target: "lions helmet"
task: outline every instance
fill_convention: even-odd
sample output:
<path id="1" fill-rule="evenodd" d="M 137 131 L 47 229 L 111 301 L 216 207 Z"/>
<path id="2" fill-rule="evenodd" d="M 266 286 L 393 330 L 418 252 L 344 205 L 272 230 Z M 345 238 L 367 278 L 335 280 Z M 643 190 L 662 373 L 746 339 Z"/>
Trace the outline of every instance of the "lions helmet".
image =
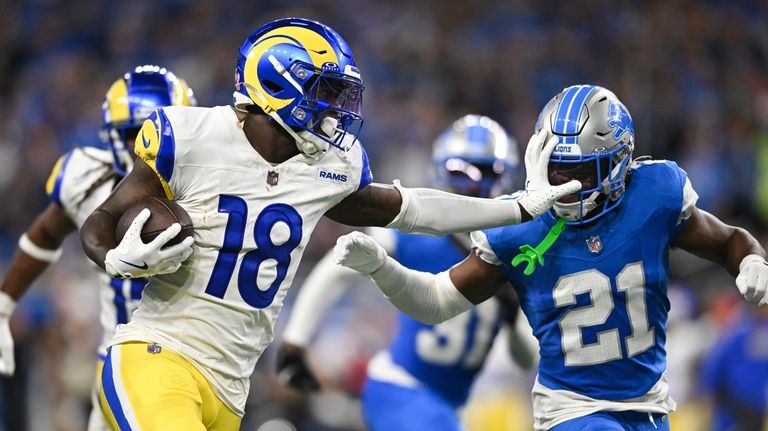
<path id="1" fill-rule="evenodd" d="M 432 157 L 434 169 L 434 181 L 436 187 L 462 194 L 484 197 L 501 194 L 512 190 L 517 180 L 519 157 L 516 143 L 497 122 L 485 116 L 475 115 L 467 115 L 458 119 L 439 136 L 434 144 Z"/>
<path id="2" fill-rule="evenodd" d="M 116 80 L 108 90 L 102 107 L 103 121 L 103 138 L 108 144 L 113 153 L 113 163 L 115 172 L 121 176 L 125 176 L 133 166 L 130 142 L 141 127 L 143 123 L 155 109 L 166 106 L 178 105 L 183 106 L 196 106 L 196 99 L 191 89 L 184 80 L 178 78 L 167 69 L 152 65 L 146 65 L 137 67 Z"/>
<path id="3" fill-rule="evenodd" d="M 571 224 L 584 224 L 595 220 L 617 207 L 623 198 L 634 148 L 635 134 L 632 119 L 627 109 L 612 92 L 602 87 L 591 85 L 577 85 L 566 88 L 547 103 L 539 115 L 535 128 L 536 134 L 544 127 L 547 132 L 547 139 L 554 135 L 560 139 L 549 160 L 549 180 L 553 185 L 562 184 L 574 178 L 582 182 L 582 190 L 576 194 L 567 196 L 556 202 L 553 208 L 556 214 Z"/>
<path id="4" fill-rule="evenodd" d="M 247 112 L 256 107 L 269 116 L 293 137 L 299 150 L 308 157 L 319 160 L 332 145 L 345 150 L 349 148 L 359 134 L 363 119 L 361 113 L 363 83 L 352 53 L 348 45 L 338 33 L 329 27 L 318 22 L 300 18 L 287 18 L 271 22 L 254 31 L 241 46 L 236 67 L 233 103 L 236 109 Z"/>

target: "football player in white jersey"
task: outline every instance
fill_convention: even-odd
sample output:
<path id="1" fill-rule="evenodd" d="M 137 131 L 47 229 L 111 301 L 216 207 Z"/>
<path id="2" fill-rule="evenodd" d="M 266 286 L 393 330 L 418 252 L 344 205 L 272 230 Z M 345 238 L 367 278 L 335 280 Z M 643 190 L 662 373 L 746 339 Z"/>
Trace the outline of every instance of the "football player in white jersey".
<path id="1" fill-rule="evenodd" d="M 405 231 L 442 235 L 484 227 L 518 223 L 545 212 L 558 198 L 580 189 L 578 180 L 555 187 L 548 184 L 526 192 L 516 201 L 470 198 L 435 190 L 373 184 L 367 156 L 357 138 L 361 124 L 362 80 L 349 47 L 338 33 L 319 22 L 289 17 L 269 23 L 252 32 L 240 48 L 235 77 L 234 105 L 209 108 L 170 107 L 156 110 L 139 131 L 136 148 L 139 157 L 132 171 L 84 224 L 80 237 L 87 255 L 114 277 L 151 276 L 132 321 L 118 327 L 105 361 L 100 397 L 112 428 L 123 430 L 233 430 L 239 427 L 249 389 L 249 378 L 260 355 L 273 339 L 274 324 L 312 230 L 323 215 L 342 223 L 358 226 L 387 226 Z M 117 219 L 128 207 L 150 197 L 164 197 L 175 200 L 190 214 L 195 234 L 172 246 L 161 247 L 181 230 L 175 223 L 148 245 L 141 242 L 140 231 L 150 212 L 142 211 L 119 242 L 114 233 Z"/>
<path id="2" fill-rule="evenodd" d="M 107 197 L 118 182 L 133 166 L 132 148 L 134 139 L 142 123 L 154 109 L 164 106 L 178 105 L 187 106 L 195 104 L 194 95 L 185 82 L 166 69 L 158 66 L 140 66 L 114 81 L 107 93 L 102 107 L 104 122 L 102 134 L 110 149 L 75 147 L 61 157 L 55 165 L 46 184 L 46 190 L 51 202 L 20 238 L 18 248 L 0 286 L 0 374 L 12 375 L 15 369 L 13 342 L 8 321 L 16 303 L 43 271 L 62 254 L 61 245 L 66 237 L 81 226 L 89 214 Z M 107 342 L 112 336 L 116 325 L 128 321 L 137 304 L 146 279 L 113 279 L 102 273 L 100 277 L 100 319 L 102 334 L 97 372 L 97 382 L 106 352 Z M 109 429 L 96 402 L 89 418 L 88 430 L 104 430 Z"/>

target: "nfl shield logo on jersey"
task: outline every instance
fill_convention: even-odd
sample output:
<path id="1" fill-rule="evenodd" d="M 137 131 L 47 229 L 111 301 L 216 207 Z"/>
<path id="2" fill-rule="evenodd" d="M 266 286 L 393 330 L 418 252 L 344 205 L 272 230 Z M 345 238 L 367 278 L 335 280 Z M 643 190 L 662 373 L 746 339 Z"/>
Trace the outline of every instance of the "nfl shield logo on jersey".
<path id="1" fill-rule="evenodd" d="M 590 252 L 595 254 L 599 253 L 602 249 L 602 243 L 599 237 L 600 236 L 593 236 L 586 240 L 586 241 L 588 248 Z"/>
<path id="2" fill-rule="evenodd" d="M 271 186 L 274 186 L 278 184 L 279 175 L 278 172 L 274 171 L 268 171 L 267 180 L 267 184 Z"/>

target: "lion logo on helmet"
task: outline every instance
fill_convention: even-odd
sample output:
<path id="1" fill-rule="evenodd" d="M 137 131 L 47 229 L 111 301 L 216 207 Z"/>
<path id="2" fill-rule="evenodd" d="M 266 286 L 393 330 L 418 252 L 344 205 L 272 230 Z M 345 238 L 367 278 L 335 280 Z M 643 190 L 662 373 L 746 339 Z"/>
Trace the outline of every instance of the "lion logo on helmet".
<path id="1" fill-rule="evenodd" d="M 615 129 L 612 138 L 619 142 L 625 133 L 629 132 L 631 136 L 634 136 L 634 130 L 631 118 L 625 107 L 621 104 L 611 100 L 609 107 L 609 115 L 608 126 Z"/>

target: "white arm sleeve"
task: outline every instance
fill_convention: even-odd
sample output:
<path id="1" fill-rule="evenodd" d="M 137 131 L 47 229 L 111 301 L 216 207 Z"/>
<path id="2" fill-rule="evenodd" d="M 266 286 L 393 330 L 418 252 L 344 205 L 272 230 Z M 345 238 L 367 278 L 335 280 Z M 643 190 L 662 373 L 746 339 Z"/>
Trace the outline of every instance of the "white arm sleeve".
<path id="1" fill-rule="evenodd" d="M 520 206 L 516 200 L 507 200 L 476 198 L 469 197 L 426 188 L 404 188 L 396 179 L 394 185 L 402 195 L 402 203 L 400 213 L 386 226 L 408 233 L 413 232 L 437 236 L 442 236 L 459 232 L 466 232 L 504 225 L 521 223 L 521 213 Z"/>
<path id="2" fill-rule="evenodd" d="M 473 304 L 457 290 L 450 278 L 448 271 L 434 274 L 412 270 L 404 267 L 391 257 L 387 257 L 384 265 L 370 275 L 373 280 L 391 303 L 404 313 L 424 323 L 435 324 L 443 322 L 471 308 Z"/>
<path id="3" fill-rule="evenodd" d="M 335 304 L 338 300 L 356 280 L 366 280 L 365 276 L 357 271 L 335 264 L 333 260 L 333 252 L 328 252 L 315 266 L 304 282 L 297 296 L 285 330 L 283 334 L 284 341 L 302 347 L 307 346 L 315 333 L 320 321 L 325 315 L 330 307 Z"/>

